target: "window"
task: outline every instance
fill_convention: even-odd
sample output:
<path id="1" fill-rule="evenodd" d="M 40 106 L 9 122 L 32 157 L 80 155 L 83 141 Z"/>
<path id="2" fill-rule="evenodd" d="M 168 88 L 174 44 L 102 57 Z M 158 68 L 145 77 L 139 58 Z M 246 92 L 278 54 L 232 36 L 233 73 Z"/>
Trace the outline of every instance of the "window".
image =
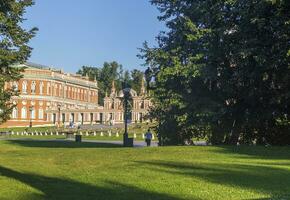
<path id="1" fill-rule="evenodd" d="M 54 91 L 53 89 L 54 93 L 54 94 L 52 95 L 57 96 L 57 84 L 54 85 Z"/>
<path id="2" fill-rule="evenodd" d="M 43 94 L 43 90 L 44 84 L 43 82 L 40 82 L 39 89 L 39 93 L 42 94 Z"/>
<path id="3" fill-rule="evenodd" d="M 21 110 L 21 117 L 22 119 L 26 119 L 27 117 L 27 111 L 26 107 L 23 107 Z"/>
<path id="4" fill-rule="evenodd" d="M 67 96 L 67 86 L 64 86 L 64 98 L 68 97 Z"/>
<path id="5" fill-rule="evenodd" d="M 31 112 L 31 119 L 35 119 L 35 109 L 36 108 L 32 107 Z"/>
<path id="6" fill-rule="evenodd" d="M 43 119 L 44 115 L 43 110 L 42 108 L 39 108 L 38 113 L 38 117 L 39 119 Z"/>
<path id="7" fill-rule="evenodd" d="M 63 92 L 62 91 L 62 85 L 59 85 L 59 96 L 61 97 Z"/>
<path id="8" fill-rule="evenodd" d="M 22 84 L 22 93 L 27 93 L 27 81 L 23 81 Z"/>
<path id="9" fill-rule="evenodd" d="M 12 118 L 15 119 L 18 117 L 18 110 L 15 106 L 12 111 Z"/>
<path id="10" fill-rule="evenodd" d="M 35 94 L 36 89 L 36 85 L 35 81 L 32 81 L 31 86 L 31 93 L 34 94 Z"/>
<path id="11" fill-rule="evenodd" d="M 14 81 L 12 86 L 14 91 L 18 91 L 18 83 L 15 81 Z"/>
<path id="12" fill-rule="evenodd" d="M 50 95 L 50 87 L 51 87 L 49 82 L 47 85 L 47 95 Z"/>

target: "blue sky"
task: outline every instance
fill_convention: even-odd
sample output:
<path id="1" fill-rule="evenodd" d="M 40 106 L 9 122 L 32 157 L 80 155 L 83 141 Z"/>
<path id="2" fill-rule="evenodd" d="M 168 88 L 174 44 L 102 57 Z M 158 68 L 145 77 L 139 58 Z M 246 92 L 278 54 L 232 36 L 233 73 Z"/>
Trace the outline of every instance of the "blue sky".
<path id="1" fill-rule="evenodd" d="M 30 45 L 33 49 L 32 55 L 28 61 L 40 64 L 52 66 L 65 70 L 67 72 L 76 72 L 82 65 L 95 66 L 100 66 L 106 61 L 116 61 L 122 64 L 125 69 L 134 69 L 132 68 L 145 69 L 140 65 L 144 62 L 136 57 L 139 52 L 137 48 L 142 47 L 142 43 L 146 40 L 151 45 L 156 44 L 155 38 L 161 30 L 165 29 L 163 24 L 156 18 L 160 14 L 156 7 L 152 6 L 148 0 L 49 0 L 35 0 L 35 5 L 27 9 L 26 20 L 24 24 L 25 28 L 36 26 L 39 30 L 36 37 L 31 40 Z"/>

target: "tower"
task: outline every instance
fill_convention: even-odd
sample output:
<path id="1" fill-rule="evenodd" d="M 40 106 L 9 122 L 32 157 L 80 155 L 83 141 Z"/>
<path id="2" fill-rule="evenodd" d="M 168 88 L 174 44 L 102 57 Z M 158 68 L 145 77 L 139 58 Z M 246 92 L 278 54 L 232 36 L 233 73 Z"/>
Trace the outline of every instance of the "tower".
<path id="1" fill-rule="evenodd" d="M 146 92 L 144 80 L 144 77 L 143 76 L 141 82 L 140 95 L 143 96 L 147 93 Z"/>
<path id="2" fill-rule="evenodd" d="M 115 83 L 113 79 L 112 83 L 111 92 L 111 97 L 113 94 L 114 96 L 116 92 Z"/>

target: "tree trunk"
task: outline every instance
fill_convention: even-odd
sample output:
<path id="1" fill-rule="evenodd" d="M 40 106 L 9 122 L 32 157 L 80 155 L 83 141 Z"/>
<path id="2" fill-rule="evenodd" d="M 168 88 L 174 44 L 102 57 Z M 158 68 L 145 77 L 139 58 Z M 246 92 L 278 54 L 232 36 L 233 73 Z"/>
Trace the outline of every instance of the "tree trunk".
<path id="1" fill-rule="evenodd" d="M 229 142 L 230 145 L 237 145 L 240 135 L 240 131 L 237 124 L 237 120 L 235 120 L 234 119 L 233 124 L 230 137 Z"/>

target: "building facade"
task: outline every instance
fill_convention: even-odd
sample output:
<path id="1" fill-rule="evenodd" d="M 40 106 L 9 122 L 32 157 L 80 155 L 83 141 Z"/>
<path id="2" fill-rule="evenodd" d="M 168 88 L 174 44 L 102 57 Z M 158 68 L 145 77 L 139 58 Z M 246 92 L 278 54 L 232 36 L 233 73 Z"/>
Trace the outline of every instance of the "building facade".
<path id="1" fill-rule="evenodd" d="M 113 81 L 111 92 L 109 96 L 107 94 L 104 100 L 103 115 L 105 120 L 107 121 L 111 121 L 114 123 L 123 123 L 124 119 L 124 114 L 122 98 L 124 95 L 122 90 L 118 92 L 115 88 L 114 82 Z M 152 106 L 151 102 L 149 98 L 146 94 L 146 92 L 144 84 L 144 79 L 142 82 L 140 94 L 138 96 L 137 92 L 131 89 L 131 94 L 132 98 L 130 103 L 131 105 L 129 120 L 133 123 L 141 123 L 144 121 L 144 117 L 148 112 L 148 111 L 151 105 Z"/>
<path id="2" fill-rule="evenodd" d="M 10 120 L 0 126 L 2 127 L 33 126 L 67 126 L 72 123 L 70 122 L 84 124 L 107 123 L 123 123 L 123 113 L 122 100 L 112 86 L 111 96 L 104 98 L 104 106 L 98 105 L 98 88 L 97 81 L 90 81 L 89 78 L 74 74 L 65 73 L 61 71 L 44 66 L 28 63 L 19 67 L 25 67 L 23 74 L 23 78 L 16 82 L 6 83 L 5 87 L 14 89 L 19 91 L 19 96 L 14 97 L 10 100 L 16 105 L 12 112 Z M 132 111 L 132 122 L 141 122 L 144 116 L 148 111 L 150 105 L 150 101 L 145 94 L 144 84 L 140 97 L 135 91 L 134 102 L 134 108 Z"/>

